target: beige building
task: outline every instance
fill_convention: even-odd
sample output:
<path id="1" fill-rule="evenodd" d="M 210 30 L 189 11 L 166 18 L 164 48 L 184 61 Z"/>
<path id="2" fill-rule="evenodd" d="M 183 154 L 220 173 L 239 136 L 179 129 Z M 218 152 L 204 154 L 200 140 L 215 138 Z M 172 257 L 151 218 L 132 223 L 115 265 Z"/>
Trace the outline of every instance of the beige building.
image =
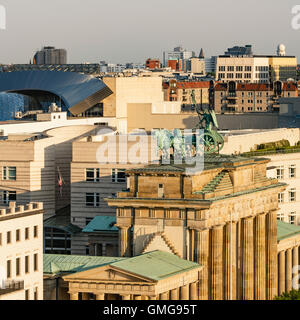
<path id="1" fill-rule="evenodd" d="M 272 84 L 250 83 L 245 83 L 230 82 L 226 83 L 219 83 L 215 85 L 214 108 L 216 113 L 236 113 L 259 112 L 273 112 L 275 111 L 279 112 L 279 108 L 278 99 L 284 97 L 298 97 L 298 88 L 297 83 L 289 82 L 282 83 L 282 82 Z"/>
<path id="2" fill-rule="evenodd" d="M 117 225 L 119 229 L 120 255 L 126 257 L 151 251 L 155 248 L 175 254 L 184 259 L 196 262 L 203 267 L 199 285 L 199 299 L 222 300 L 234 299 L 251 300 L 272 299 L 277 293 L 277 225 L 278 193 L 283 192 L 286 186 L 275 179 L 266 178 L 266 170 L 269 160 L 265 159 L 249 159 L 236 156 L 216 156 L 207 156 L 204 170 L 193 175 L 186 174 L 187 167 L 175 165 L 154 166 L 128 171 L 130 179 L 130 191 L 118 193 L 118 197 L 107 199 L 109 205 L 117 208 Z"/>
<path id="3" fill-rule="evenodd" d="M 0 296 L 0 300 L 43 300 L 43 207 L 42 203 L 30 203 L 24 206 L 16 206 L 15 202 L 11 202 L 9 207 L 0 207 Z"/>
<path id="4" fill-rule="evenodd" d="M 300 147 L 296 147 L 292 148 L 277 150 L 276 149 L 263 152 L 257 151 L 257 147 L 262 144 L 267 145 L 284 139 L 290 142 L 290 146 L 296 146 L 300 139 L 300 129 L 292 128 L 288 129 L 284 128 L 283 129 L 265 130 L 244 130 L 227 132 L 225 138 L 225 143 L 222 152 L 226 154 L 241 153 L 245 153 L 250 152 L 250 156 L 265 157 L 270 159 L 271 161 L 267 168 L 267 173 L 268 177 L 278 179 L 279 181 L 287 184 L 286 190 L 278 195 L 279 206 L 278 219 L 285 222 L 293 224 L 300 225 Z"/>

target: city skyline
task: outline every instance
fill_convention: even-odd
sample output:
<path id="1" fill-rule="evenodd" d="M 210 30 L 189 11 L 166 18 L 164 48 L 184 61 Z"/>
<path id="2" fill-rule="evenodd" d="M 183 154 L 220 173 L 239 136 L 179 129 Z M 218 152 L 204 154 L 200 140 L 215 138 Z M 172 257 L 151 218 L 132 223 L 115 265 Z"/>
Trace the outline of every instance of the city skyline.
<path id="1" fill-rule="evenodd" d="M 292 29 L 291 22 L 293 18 L 292 9 L 298 3 L 294 0 L 290 0 L 274 5 L 272 0 L 267 0 L 262 3 L 257 0 L 251 1 L 251 7 L 247 6 L 245 1 L 230 0 L 223 3 L 210 2 L 190 0 L 185 1 L 185 5 L 165 0 L 163 5 L 156 0 L 152 2 L 151 6 L 136 0 L 131 0 L 130 3 L 117 0 L 95 3 L 95 0 L 88 0 L 84 2 L 85 11 L 83 7 L 83 1 L 79 0 L 67 0 L 63 3 L 55 0 L 50 3 L 33 0 L 25 0 L 20 3 L 15 0 L 2 0 L 1 4 L 6 8 L 6 30 L 0 30 L 2 45 L 0 63 L 28 63 L 32 58 L 35 51 L 47 45 L 64 48 L 68 51 L 69 63 L 81 63 L 85 62 L 96 63 L 103 59 L 112 63 L 143 62 L 150 57 L 162 59 L 163 51 L 172 49 L 176 46 L 181 45 L 188 50 L 199 52 L 203 47 L 206 57 L 222 54 L 230 46 L 252 44 L 254 54 L 275 54 L 277 45 L 283 42 L 286 46 L 288 55 L 300 56 L 300 49 L 296 47 L 300 31 Z"/>

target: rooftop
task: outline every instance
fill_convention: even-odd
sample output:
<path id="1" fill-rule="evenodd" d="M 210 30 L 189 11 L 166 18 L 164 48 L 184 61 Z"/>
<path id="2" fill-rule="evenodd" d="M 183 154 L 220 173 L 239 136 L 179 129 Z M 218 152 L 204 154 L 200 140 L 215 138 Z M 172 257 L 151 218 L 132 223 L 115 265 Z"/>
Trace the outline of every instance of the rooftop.
<path id="1" fill-rule="evenodd" d="M 279 220 L 277 220 L 277 239 L 278 241 L 295 236 L 300 234 L 300 226 L 298 226 L 283 222 Z"/>
<path id="2" fill-rule="evenodd" d="M 116 217 L 112 216 L 97 216 L 81 231 L 84 232 L 88 232 L 107 231 L 118 232 L 118 228 L 115 226 L 116 222 Z"/>

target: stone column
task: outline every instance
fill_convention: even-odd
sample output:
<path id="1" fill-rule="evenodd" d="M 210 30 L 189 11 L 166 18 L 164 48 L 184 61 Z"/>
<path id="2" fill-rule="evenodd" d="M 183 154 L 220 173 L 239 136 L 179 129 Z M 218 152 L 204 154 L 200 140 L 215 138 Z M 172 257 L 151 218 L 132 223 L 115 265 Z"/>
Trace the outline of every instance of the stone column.
<path id="1" fill-rule="evenodd" d="M 174 289 L 170 291 L 170 300 L 178 300 L 178 289 Z"/>
<path id="2" fill-rule="evenodd" d="M 224 277 L 224 300 L 230 300 L 232 291 L 232 300 L 236 300 L 236 226 L 237 228 L 236 222 L 233 221 L 232 223 L 227 223 L 225 227 L 225 237 L 224 242 L 225 246 Z M 232 234 L 232 239 L 230 238 Z M 232 284 L 232 289 L 231 287 Z"/>
<path id="3" fill-rule="evenodd" d="M 285 292 L 285 252 L 283 251 L 282 250 L 279 254 L 279 277 L 278 290 L 278 294 L 280 295 Z"/>
<path id="4" fill-rule="evenodd" d="M 266 265 L 267 263 L 266 284 L 266 299 L 271 300 L 275 297 L 278 291 L 278 287 L 277 283 L 278 279 L 277 260 L 277 211 L 273 210 L 267 214 L 266 224 L 267 244 L 266 248 L 267 250 L 267 258 Z"/>
<path id="5" fill-rule="evenodd" d="M 89 247 L 89 255 L 91 256 L 95 256 L 96 255 L 95 252 L 95 244 L 90 244 Z"/>
<path id="6" fill-rule="evenodd" d="M 122 295 L 122 300 L 132 300 L 130 298 L 132 297 L 129 295 Z"/>
<path id="7" fill-rule="evenodd" d="M 197 283 L 195 282 L 193 283 L 191 283 L 190 286 L 190 300 L 198 300 L 197 287 Z"/>
<path id="8" fill-rule="evenodd" d="M 298 277 L 299 269 L 298 271 L 299 259 L 299 247 L 294 247 L 292 251 L 293 259 L 293 264 L 292 275 L 293 279 L 292 283 L 293 289 L 298 290 L 298 285 L 299 287 L 298 281 Z M 295 282 L 294 280 L 295 278 Z"/>
<path id="9" fill-rule="evenodd" d="M 160 294 L 160 300 L 169 300 L 169 293 L 167 292 Z"/>
<path id="10" fill-rule="evenodd" d="M 266 225 L 266 214 L 261 214 L 256 217 L 254 222 L 254 282 L 254 300 L 265 300 L 266 298 L 266 244 L 266 237 L 265 233 Z"/>
<path id="11" fill-rule="evenodd" d="M 106 256 L 106 243 L 102 243 L 102 256 Z"/>
<path id="12" fill-rule="evenodd" d="M 210 300 L 223 300 L 223 225 L 219 225 L 212 228 L 211 233 L 211 258 L 210 271 L 211 275 L 210 284 Z"/>
<path id="13" fill-rule="evenodd" d="M 94 295 L 96 296 L 96 300 L 105 300 L 105 294 L 103 293 L 99 294 Z"/>
<path id="14" fill-rule="evenodd" d="M 142 300 L 142 299 L 141 295 L 135 295 L 134 298 L 134 300 Z"/>
<path id="15" fill-rule="evenodd" d="M 254 300 L 254 273 L 253 275 L 254 270 L 253 247 L 253 228 L 254 226 L 253 221 L 253 217 L 252 217 L 242 219 L 241 232 L 241 249 L 242 253 L 241 260 L 241 288 L 240 286 L 241 298 L 243 300 Z"/>
<path id="16" fill-rule="evenodd" d="M 189 285 L 184 285 L 186 286 L 182 286 L 180 289 L 180 300 L 189 300 Z"/>
<path id="17" fill-rule="evenodd" d="M 208 269 L 209 261 L 208 263 L 209 251 L 209 229 L 201 230 L 196 230 L 198 229 L 194 230 L 195 238 L 195 261 L 203 267 L 201 271 L 201 274 L 199 282 L 199 300 L 208 300 Z"/>
<path id="18" fill-rule="evenodd" d="M 290 248 L 286 250 L 286 288 L 286 292 L 290 292 L 292 289 L 292 249 Z"/>
<path id="19" fill-rule="evenodd" d="M 130 257 L 131 253 L 131 247 L 130 230 L 130 226 L 119 226 L 119 242 L 120 256 L 123 257 Z"/>
<path id="20" fill-rule="evenodd" d="M 148 300 L 157 300 L 157 296 L 150 296 L 149 295 Z"/>
<path id="21" fill-rule="evenodd" d="M 78 300 L 79 298 L 79 293 L 69 293 L 70 297 L 70 300 Z"/>

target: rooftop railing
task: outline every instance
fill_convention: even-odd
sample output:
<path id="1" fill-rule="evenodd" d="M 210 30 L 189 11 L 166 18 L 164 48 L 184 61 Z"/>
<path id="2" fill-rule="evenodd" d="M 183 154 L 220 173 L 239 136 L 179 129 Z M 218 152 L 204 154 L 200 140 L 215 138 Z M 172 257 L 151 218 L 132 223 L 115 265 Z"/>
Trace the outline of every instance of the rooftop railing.
<path id="1" fill-rule="evenodd" d="M 19 281 L 15 281 L 14 280 L 10 281 L 4 281 L 2 284 L 0 280 L 0 295 L 2 295 L 10 293 L 21 290 L 25 289 L 24 288 L 24 282 L 23 280 Z"/>

